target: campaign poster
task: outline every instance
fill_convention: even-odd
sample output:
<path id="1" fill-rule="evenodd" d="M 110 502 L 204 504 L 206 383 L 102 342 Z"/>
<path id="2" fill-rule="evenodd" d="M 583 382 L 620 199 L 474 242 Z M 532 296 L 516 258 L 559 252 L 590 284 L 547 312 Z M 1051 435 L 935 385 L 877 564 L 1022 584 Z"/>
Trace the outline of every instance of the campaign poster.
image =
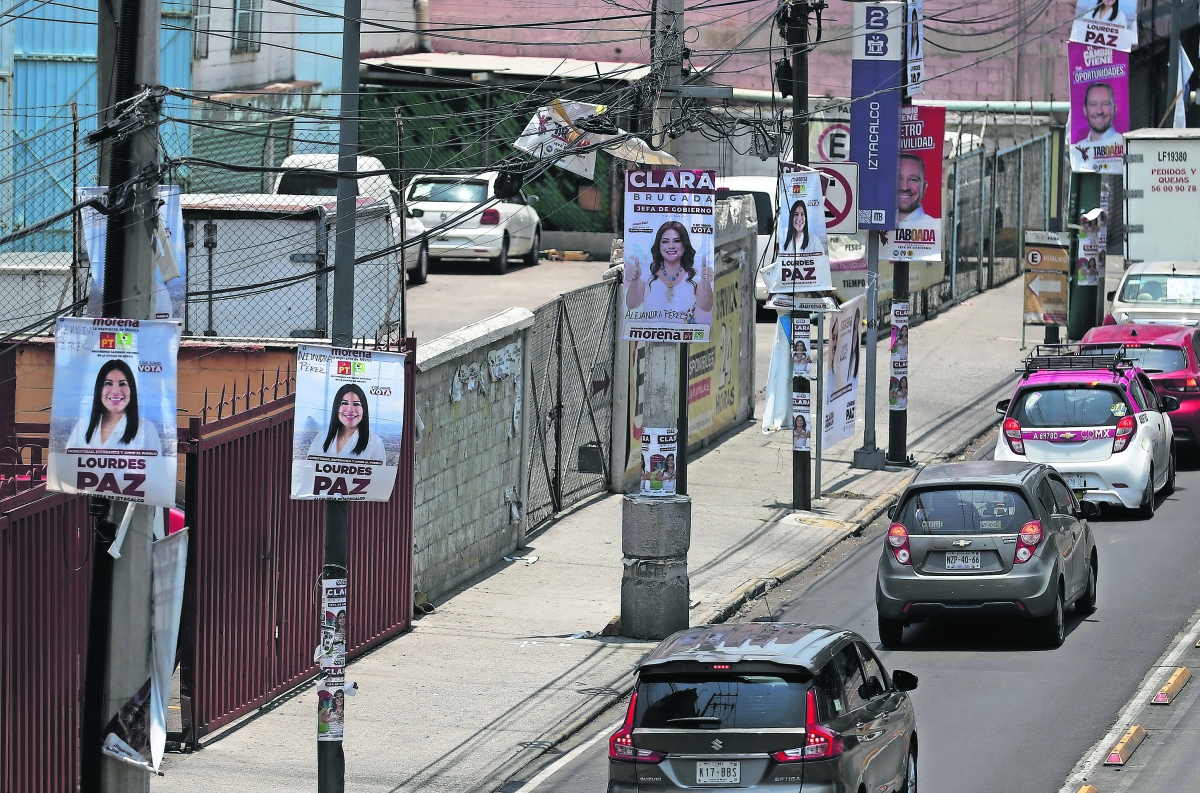
<path id="1" fill-rule="evenodd" d="M 676 490 L 678 442 L 678 428 L 643 428 L 641 449 L 642 461 L 639 494 L 649 496 L 662 496 L 675 495 Z"/>
<path id="2" fill-rule="evenodd" d="M 812 379 L 814 366 L 813 353 L 811 346 L 811 322 L 809 317 L 794 317 L 792 321 L 792 342 L 793 376 Z"/>
<path id="3" fill-rule="evenodd" d="M 714 303 L 714 232 L 715 170 L 631 170 L 626 172 L 624 264 L 622 340 L 692 343 L 709 341 Z"/>
<path id="4" fill-rule="evenodd" d="M 1082 286 L 1104 285 L 1106 273 L 1107 228 L 1109 217 L 1109 190 L 1107 185 L 1101 183 L 1100 206 L 1081 215 L 1079 223 L 1079 238 L 1077 268 L 1077 285 Z"/>
<path id="5" fill-rule="evenodd" d="M 812 434 L 811 417 L 811 393 L 793 392 L 792 401 L 793 451 L 811 451 L 811 438 Z"/>
<path id="6" fill-rule="evenodd" d="M 826 448 L 842 440 L 853 437 L 856 425 L 856 405 L 860 364 L 862 323 L 866 315 L 866 300 L 864 294 L 842 303 L 839 313 L 829 313 L 828 350 L 825 362 L 825 399 L 823 409 L 823 440 Z"/>
<path id="7" fill-rule="evenodd" d="M 853 3 L 853 36 L 851 40 L 851 135 L 850 158 L 859 165 L 858 228 L 866 230 L 888 230 L 896 228 L 901 98 L 906 79 L 905 58 L 905 2 L 873 2 L 869 3 Z"/>
<path id="8" fill-rule="evenodd" d="M 908 375 L 908 361 L 910 301 L 897 301 L 892 303 L 892 318 L 890 348 L 890 357 L 889 406 L 890 410 L 907 410 L 907 404 L 909 384 Z"/>
<path id="9" fill-rule="evenodd" d="M 766 285 L 771 293 L 788 293 L 827 290 L 832 289 L 825 218 L 825 206 L 820 172 L 813 170 L 795 171 L 787 169 L 797 167 L 780 163 L 786 170 L 780 175 L 778 217 L 776 233 L 778 249 L 777 263 L 771 268 L 772 281 Z"/>
<path id="10" fill-rule="evenodd" d="M 1119 50 L 1068 42 L 1068 56 L 1070 103 L 1069 121 L 1071 166 L 1074 172 L 1123 172 L 1124 160 L 1123 134 L 1129 131 L 1129 101 L 1128 96 L 1129 54 Z"/>
<path id="11" fill-rule="evenodd" d="M 397 476 L 403 430 L 404 400 L 404 354 L 365 349 L 349 349 L 303 344 L 298 347 L 291 498 L 372 501 L 389 501 Z"/>
<path id="12" fill-rule="evenodd" d="M 715 300 L 709 341 L 701 344 L 694 343 L 688 347 L 688 434 L 690 443 L 695 443 L 735 421 L 738 407 L 737 391 L 738 387 L 741 332 L 740 315 L 738 310 L 741 274 L 736 260 L 724 265 L 728 268 L 719 273 L 715 281 Z"/>
<path id="13" fill-rule="evenodd" d="M 902 113 L 899 165 L 897 227 L 882 234 L 880 241 L 880 259 L 890 261 L 942 261 L 942 169 L 946 111 L 944 107 L 922 105 L 903 107 Z"/>
<path id="14" fill-rule="evenodd" d="M 906 89 L 906 95 L 910 97 L 923 93 L 924 69 L 923 10 L 923 0 L 908 0 L 906 36 L 906 66 L 907 70 Z"/>
<path id="15" fill-rule="evenodd" d="M 347 634 L 347 578 L 322 579 L 322 599 L 321 644 L 318 652 L 322 678 L 318 684 L 318 741 L 341 741 L 343 737 L 345 706 L 345 673 Z"/>
<path id="16" fill-rule="evenodd" d="M 556 166 L 589 179 L 594 177 L 596 158 L 596 150 L 575 154 L 563 154 L 573 149 L 590 146 L 594 141 L 590 138 L 609 140 L 614 136 L 608 135 L 592 136 L 574 125 L 576 120 L 603 114 L 607 106 L 555 99 L 547 105 L 539 108 L 513 145 L 518 149 L 540 159 L 560 157 L 553 162 Z"/>
<path id="17" fill-rule="evenodd" d="M 151 716 L 150 712 L 151 688 L 151 680 L 147 679 L 141 687 L 111 718 L 106 726 L 101 748 L 102 753 L 117 760 L 149 770 L 151 769 Z"/>
<path id="18" fill-rule="evenodd" d="M 186 306 L 186 250 L 181 201 L 181 188 L 177 185 L 160 185 L 157 192 L 161 232 L 152 241 L 155 251 L 156 265 L 166 258 L 161 239 L 165 238 L 178 276 L 164 281 L 164 270 L 171 276 L 176 274 L 167 266 L 155 266 L 154 318 L 183 320 Z M 107 230 L 107 217 L 90 206 L 81 210 L 84 249 L 89 261 L 89 291 L 86 312 L 89 316 L 102 316 L 103 281 Z M 107 195 L 108 187 L 83 187 L 78 189 L 77 200 L 81 201 Z"/>
<path id="19" fill-rule="evenodd" d="M 52 491 L 103 496 L 112 500 L 167 507 L 175 507 L 177 466 L 176 367 L 181 328 L 178 322 L 89 317 L 58 319 L 55 334 L 55 363 L 50 428 L 47 488 Z"/>
<path id="20" fill-rule="evenodd" d="M 1069 41 L 1089 45 L 1115 49 L 1129 52 L 1138 42 L 1136 15 L 1137 11 L 1137 0 L 1070 0 L 1075 6 L 1075 15 Z"/>

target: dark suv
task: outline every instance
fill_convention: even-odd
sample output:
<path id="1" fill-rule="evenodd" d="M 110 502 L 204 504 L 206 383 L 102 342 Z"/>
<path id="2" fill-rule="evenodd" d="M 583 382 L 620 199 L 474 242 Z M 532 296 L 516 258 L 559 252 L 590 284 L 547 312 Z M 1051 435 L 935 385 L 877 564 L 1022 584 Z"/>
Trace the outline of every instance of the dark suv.
<path id="1" fill-rule="evenodd" d="M 642 664 L 624 723 L 609 739 L 609 793 L 643 793 L 714 787 L 832 793 L 893 793 L 917 791 L 917 737 L 914 711 L 907 692 L 917 688 L 917 677 L 901 670 L 888 674 L 862 637 L 851 631 L 823 625 L 753 623 L 696 627 L 673 635 L 660 644 Z"/>

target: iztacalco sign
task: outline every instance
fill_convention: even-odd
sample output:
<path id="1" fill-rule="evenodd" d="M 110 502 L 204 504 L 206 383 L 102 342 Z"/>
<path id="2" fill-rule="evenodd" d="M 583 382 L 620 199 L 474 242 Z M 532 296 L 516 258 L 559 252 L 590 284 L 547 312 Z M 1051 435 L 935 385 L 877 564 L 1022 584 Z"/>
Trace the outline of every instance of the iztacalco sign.
<path id="1" fill-rule="evenodd" d="M 901 92 L 906 84 L 905 61 L 906 41 L 904 36 L 905 6 L 903 2 L 854 3 L 852 50 L 851 131 L 850 159 L 859 165 L 858 225 L 860 229 L 888 230 L 896 227 L 897 217 Z"/>

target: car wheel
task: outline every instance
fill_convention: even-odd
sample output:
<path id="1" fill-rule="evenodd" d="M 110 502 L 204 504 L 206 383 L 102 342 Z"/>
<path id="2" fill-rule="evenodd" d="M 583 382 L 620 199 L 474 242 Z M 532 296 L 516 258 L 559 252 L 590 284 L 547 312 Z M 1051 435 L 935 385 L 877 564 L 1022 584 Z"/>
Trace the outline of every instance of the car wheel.
<path id="1" fill-rule="evenodd" d="M 1051 649 L 1061 647 L 1065 640 L 1064 601 L 1061 586 L 1057 593 L 1054 606 L 1050 613 L 1043 617 L 1039 618 L 1040 637 L 1044 645 Z"/>
<path id="2" fill-rule="evenodd" d="M 1175 491 L 1175 484 L 1177 465 L 1177 454 L 1173 445 L 1172 447 L 1169 462 L 1169 468 L 1166 482 L 1162 491 L 1165 496 L 1171 496 Z"/>
<path id="3" fill-rule="evenodd" d="M 1089 560 L 1087 571 L 1087 585 L 1084 593 L 1075 605 L 1076 612 L 1081 615 L 1089 615 L 1095 612 L 1097 607 L 1097 574 L 1096 566 L 1092 560 Z"/>
<path id="4" fill-rule="evenodd" d="M 1154 471 L 1152 466 L 1151 466 L 1142 500 L 1138 510 L 1139 517 L 1148 520 L 1154 518 L 1155 506 Z"/>
<path id="5" fill-rule="evenodd" d="M 416 267 L 408 273 L 408 280 L 410 285 L 420 285 L 426 283 L 429 271 L 429 259 L 428 248 L 422 245 L 418 254 L 418 262 Z"/>
<path id="6" fill-rule="evenodd" d="M 502 275 L 508 271 L 508 263 L 509 239 L 507 235 L 503 238 L 500 254 L 491 261 L 491 269 L 493 274 Z"/>
<path id="7" fill-rule="evenodd" d="M 909 752 L 906 766 L 904 784 L 901 789 L 902 793 L 918 793 L 917 770 L 917 754 L 915 746 Z"/>
<path id="8" fill-rule="evenodd" d="M 901 620 L 893 619 L 878 615 L 878 628 L 881 644 L 888 649 L 894 649 L 900 647 L 902 640 L 904 624 Z"/>
<path id="9" fill-rule="evenodd" d="M 528 266 L 535 266 L 539 264 L 540 258 L 539 254 L 540 252 L 541 237 L 540 230 L 536 230 L 533 238 L 531 251 L 524 257 L 524 263 Z"/>

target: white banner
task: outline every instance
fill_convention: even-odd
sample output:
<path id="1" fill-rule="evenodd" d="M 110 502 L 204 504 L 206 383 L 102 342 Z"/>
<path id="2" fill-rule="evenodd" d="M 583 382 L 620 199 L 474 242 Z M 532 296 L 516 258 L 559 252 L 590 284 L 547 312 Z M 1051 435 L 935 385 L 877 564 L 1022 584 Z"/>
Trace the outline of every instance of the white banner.
<path id="1" fill-rule="evenodd" d="M 318 652 L 322 677 L 318 685 L 318 741 L 341 741 L 343 737 L 345 706 L 345 670 L 348 621 L 347 612 L 347 579 L 322 579 L 322 598 L 321 645 Z"/>
<path id="2" fill-rule="evenodd" d="M 908 358 L 910 302 L 892 302 L 893 315 L 891 329 L 890 354 L 891 372 L 889 384 L 889 406 L 891 410 L 907 410 L 907 404 L 909 383 L 908 378 Z"/>
<path id="3" fill-rule="evenodd" d="M 793 444 L 793 451 L 811 451 L 811 393 L 794 392 L 792 398 Z"/>
<path id="4" fill-rule="evenodd" d="M 626 173 L 623 314 L 620 339 L 686 343 L 709 341 L 714 299 L 714 234 L 715 170 L 631 170 Z"/>
<path id="5" fill-rule="evenodd" d="M 554 99 L 546 106 L 540 107 L 513 145 L 518 149 L 540 159 L 558 156 L 572 149 L 611 139 L 611 135 L 600 135 L 592 136 L 572 125 L 579 119 L 602 114 L 607 110 L 606 106 Z M 596 160 L 596 151 L 592 150 L 579 154 L 570 154 L 553 161 L 556 166 L 589 179 L 593 178 Z"/>
<path id="6" fill-rule="evenodd" d="M 792 165 L 780 163 L 786 171 L 780 175 L 778 217 L 776 233 L 779 254 L 775 265 L 763 276 L 772 278 L 767 284 L 769 292 L 784 293 L 827 290 L 832 289 L 825 218 L 825 204 L 823 194 L 821 173 L 813 170 L 789 171 Z"/>
<path id="7" fill-rule="evenodd" d="M 907 70 L 906 89 L 906 95 L 910 97 L 923 92 L 924 68 L 923 15 L 923 0 L 908 0 L 906 38 L 906 66 Z"/>
<path id="8" fill-rule="evenodd" d="M 823 407 L 823 447 L 827 448 L 854 435 L 856 426 L 856 407 L 861 348 L 860 341 L 863 319 L 865 315 L 865 295 L 860 295 L 841 305 L 840 313 L 830 314 L 828 354 L 825 363 L 825 403 Z"/>
<path id="9" fill-rule="evenodd" d="M 642 431 L 642 461 L 640 495 L 659 496 L 675 495 L 676 491 L 678 438 L 677 428 L 654 428 L 644 427 Z"/>
<path id="10" fill-rule="evenodd" d="M 405 371 L 403 354 L 375 350 L 334 348 L 303 344 L 298 347 L 291 498 L 372 501 L 389 501 L 397 476 L 403 431 Z"/>
<path id="11" fill-rule="evenodd" d="M 56 326 L 54 384 L 51 413 L 47 489 L 67 493 L 90 493 L 121 501 L 167 507 L 175 507 L 177 467 L 176 367 L 181 328 L 178 322 L 103 318 L 59 318 Z"/>
<path id="12" fill-rule="evenodd" d="M 1129 52 L 1138 42 L 1136 18 L 1137 12 L 1137 0 L 1070 0 L 1075 7 L 1075 17 L 1069 41 L 1100 47 L 1111 48 Z"/>
<path id="13" fill-rule="evenodd" d="M 152 552 L 153 620 L 150 719 L 150 745 L 154 770 L 160 770 L 167 734 L 167 711 L 176 659 L 185 581 L 189 536 L 188 529 L 185 528 L 154 542 Z"/>
<path id="14" fill-rule="evenodd" d="M 811 325 L 809 317 L 797 317 L 792 320 L 793 362 L 793 377 L 801 377 L 812 380 L 813 374 L 813 360 L 811 346 Z"/>

